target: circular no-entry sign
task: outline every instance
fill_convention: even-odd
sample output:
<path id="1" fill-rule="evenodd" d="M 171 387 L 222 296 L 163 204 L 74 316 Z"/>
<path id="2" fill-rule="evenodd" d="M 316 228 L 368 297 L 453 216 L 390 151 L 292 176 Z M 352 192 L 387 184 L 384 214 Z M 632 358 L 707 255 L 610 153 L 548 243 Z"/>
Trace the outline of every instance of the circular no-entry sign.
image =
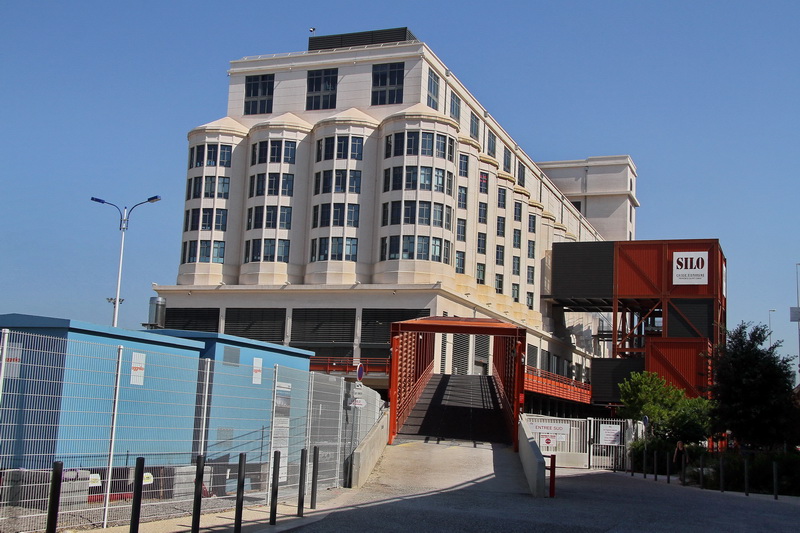
<path id="1" fill-rule="evenodd" d="M 357 379 L 359 382 L 363 380 L 364 374 L 364 367 L 360 362 L 357 368 Z"/>

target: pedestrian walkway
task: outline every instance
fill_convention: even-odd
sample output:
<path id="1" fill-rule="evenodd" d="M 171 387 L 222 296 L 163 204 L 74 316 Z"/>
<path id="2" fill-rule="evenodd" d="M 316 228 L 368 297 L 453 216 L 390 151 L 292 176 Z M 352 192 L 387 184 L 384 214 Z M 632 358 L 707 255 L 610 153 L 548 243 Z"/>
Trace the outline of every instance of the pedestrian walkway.
<path id="1" fill-rule="evenodd" d="M 353 531 L 364 532 L 449 532 L 573 532 L 679 531 L 684 532 L 733 531 L 795 532 L 800 514 L 800 498 L 782 497 L 776 502 L 769 496 L 713 491 L 681 486 L 673 476 L 670 485 L 662 475 L 656 481 L 620 472 L 558 469 L 555 499 L 537 499 L 530 495 L 516 455 L 508 445 L 467 441 L 407 440 L 388 447 L 366 485 L 359 490 L 335 489 L 320 494 L 317 511 L 306 510 L 304 518 L 295 518 L 296 507 L 280 506 L 277 526 L 268 526 L 269 509 L 265 507 L 246 510 L 244 533 L 263 533 L 294 530 L 308 533 Z M 170 533 L 189 531 L 191 517 L 141 525 L 141 533 Z M 202 515 L 201 531 L 231 531 L 233 526 L 233 511 Z M 126 532 L 128 526 L 106 530 L 110 533 Z"/>

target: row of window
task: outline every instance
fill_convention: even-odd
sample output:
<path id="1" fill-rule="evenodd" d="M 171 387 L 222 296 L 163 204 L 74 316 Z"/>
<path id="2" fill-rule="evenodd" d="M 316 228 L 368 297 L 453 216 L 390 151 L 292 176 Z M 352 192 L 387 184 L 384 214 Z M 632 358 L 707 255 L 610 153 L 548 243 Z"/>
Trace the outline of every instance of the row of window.
<path id="1" fill-rule="evenodd" d="M 208 166 L 210 167 L 218 165 L 222 167 L 231 167 L 232 151 L 232 145 L 210 143 L 208 144 L 202 144 L 190 147 L 188 168 Z"/>
<path id="2" fill-rule="evenodd" d="M 372 65 L 372 82 L 371 105 L 399 104 L 403 102 L 404 68 L 404 62 Z M 306 110 L 336 109 L 338 79 L 338 68 L 308 70 L 307 77 Z M 245 81 L 244 115 L 265 114 L 272 113 L 275 84 L 274 73 L 264 75 L 246 76 Z"/>
<path id="3" fill-rule="evenodd" d="M 451 264 L 451 253 L 452 243 L 448 240 L 437 237 L 406 235 L 396 235 L 387 237 L 382 237 L 380 243 L 380 261 L 401 259 L 420 260 L 428 260 L 447 264 Z"/>
<path id="4" fill-rule="evenodd" d="M 194 263 L 198 262 L 205 263 L 211 262 L 218 263 L 224 263 L 225 251 L 225 241 L 200 240 L 200 241 L 193 240 L 189 241 L 183 241 L 182 246 L 181 263 Z"/>
<path id="5" fill-rule="evenodd" d="M 331 203 L 326 204 L 314 205 L 312 208 L 312 228 L 333 226 L 336 227 L 359 227 L 360 208 L 359 204 Z"/>
<path id="6" fill-rule="evenodd" d="M 477 235 L 476 252 L 485 256 L 486 252 L 487 234 L 483 232 L 478 232 Z M 535 241 L 531 240 L 527 240 L 527 257 L 530 259 L 535 259 Z M 513 249 L 521 249 L 521 241 L 517 238 L 521 236 L 515 232 L 519 230 L 515 230 L 513 245 Z M 497 245 L 497 252 L 498 260 L 497 264 L 503 265 L 502 258 L 501 250 L 504 250 L 504 245 Z"/>
<path id="7" fill-rule="evenodd" d="M 282 163 L 295 164 L 296 160 L 297 142 L 288 140 L 274 139 L 267 141 L 260 141 L 251 145 L 251 156 L 250 165 L 270 163 Z"/>
<path id="8" fill-rule="evenodd" d="M 201 230 L 206 231 L 210 230 L 223 231 L 227 231 L 227 223 L 228 209 L 201 208 L 203 209 L 196 208 L 185 211 L 184 224 L 184 232 Z"/>
<path id="9" fill-rule="evenodd" d="M 325 261 L 351 261 L 356 262 L 358 259 L 358 239 L 349 237 L 322 237 L 320 238 L 311 240 L 309 262 Z"/>
<path id="10" fill-rule="evenodd" d="M 443 192 L 449 196 L 453 196 L 453 173 L 440 168 L 408 166 L 405 167 L 400 166 L 384 169 L 383 192 L 398 190 L 425 190 L 437 192 Z"/>
<path id="11" fill-rule="evenodd" d="M 362 174 L 360 170 L 327 170 L 320 172 L 316 172 L 314 178 L 314 195 L 329 193 L 333 192 L 338 193 L 348 192 L 353 193 L 360 194 L 361 190 L 361 178 Z"/>
<path id="12" fill-rule="evenodd" d="M 292 208 L 287 206 L 274 206 L 257 206 L 248 208 L 247 213 L 246 230 L 263 228 L 270 229 L 291 229 L 292 215 Z"/>
<path id="13" fill-rule="evenodd" d="M 415 224 L 442 227 L 447 230 L 451 230 L 452 226 L 452 208 L 441 203 L 437 203 L 428 201 L 420 201 L 406 200 L 404 201 L 398 201 L 386 202 L 382 204 L 382 209 L 381 226 L 405 224 Z"/>
<path id="14" fill-rule="evenodd" d="M 229 199 L 230 177 L 225 177 L 205 176 L 205 180 L 201 175 L 200 177 L 189 178 L 187 181 L 186 194 L 186 200 L 203 197 L 208 198 L 212 198 Z"/>
<path id="15" fill-rule="evenodd" d="M 286 239 L 276 239 L 254 239 L 245 241 L 243 263 L 253 262 L 280 262 L 289 263 L 290 241 Z"/>
<path id="16" fill-rule="evenodd" d="M 294 174 L 284 173 L 260 173 L 249 177 L 249 185 L 248 198 L 267 195 L 268 196 L 282 196 L 293 197 Z"/>
<path id="17" fill-rule="evenodd" d="M 453 162 L 455 155 L 455 138 L 446 135 L 423 131 L 405 131 L 387 135 L 384 141 L 385 148 L 384 153 L 384 158 L 407 155 L 417 155 L 441 158 Z"/>
<path id="18" fill-rule="evenodd" d="M 364 137 L 360 136 L 338 135 L 318 139 L 316 145 L 316 163 L 325 160 L 339 159 L 344 159 L 363 160 Z"/>

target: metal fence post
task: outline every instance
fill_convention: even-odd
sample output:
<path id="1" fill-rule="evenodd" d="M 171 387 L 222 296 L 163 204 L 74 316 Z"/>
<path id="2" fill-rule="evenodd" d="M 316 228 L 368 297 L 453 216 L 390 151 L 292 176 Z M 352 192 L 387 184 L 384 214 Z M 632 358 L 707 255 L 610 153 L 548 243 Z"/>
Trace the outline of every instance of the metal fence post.
<path id="1" fill-rule="evenodd" d="M 117 348 L 117 358 L 115 376 L 115 381 L 112 408 L 111 427 L 109 445 L 108 459 L 106 473 L 106 485 L 104 506 L 103 513 L 103 528 L 107 528 L 108 520 L 108 514 L 110 502 L 111 489 L 113 477 L 113 462 L 115 447 L 118 412 L 120 382 L 121 378 L 121 369 L 124 346 L 120 345 Z"/>
<path id="2" fill-rule="evenodd" d="M 141 513 L 141 507 L 143 492 L 143 485 L 145 458 L 137 456 L 135 466 L 133 493 L 129 531 L 131 533 L 138 533 Z"/>
<path id="3" fill-rule="evenodd" d="M 319 446 L 314 446 L 313 450 L 312 469 L 312 479 L 311 496 L 310 509 L 316 509 L 317 488 L 319 472 Z"/>
<path id="4" fill-rule="evenodd" d="M 3 392 L 8 353 L 8 349 L 10 330 L 4 328 L 0 333 L 0 348 L 1 352 L 0 369 L 0 405 L 2 405 Z"/>
<path id="5" fill-rule="evenodd" d="M 240 453 L 239 456 L 237 477 L 236 505 L 235 510 L 234 533 L 240 533 L 242 525 L 243 506 L 244 498 L 245 475 L 246 453 Z"/>
<path id="6" fill-rule="evenodd" d="M 744 490 L 745 496 L 749 496 L 749 463 L 748 458 L 745 454 L 744 459 Z"/>
<path id="7" fill-rule="evenodd" d="M 205 464 L 205 457 L 202 455 L 197 455 L 197 466 L 194 487 L 194 492 L 191 529 L 192 533 L 199 533 L 200 527 L 200 518 L 202 502 L 202 493 Z"/>
<path id="8" fill-rule="evenodd" d="M 46 533 L 56 533 L 57 527 L 61 488 L 63 469 L 63 462 L 56 460 L 53 464 L 51 478 L 47 514 Z"/>
<path id="9" fill-rule="evenodd" d="M 671 466 L 671 462 L 669 454 L 667 452 L 666 457 L 666 480 L 667 484 L 670 484 L 670 474 L 671 474 L 670 470 Z"/>

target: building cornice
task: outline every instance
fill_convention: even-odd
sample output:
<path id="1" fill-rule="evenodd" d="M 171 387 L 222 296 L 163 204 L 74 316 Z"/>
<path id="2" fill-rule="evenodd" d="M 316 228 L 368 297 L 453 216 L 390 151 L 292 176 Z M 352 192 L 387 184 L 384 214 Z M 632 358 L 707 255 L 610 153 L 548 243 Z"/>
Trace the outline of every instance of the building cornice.
<path id="1" fill-rule="evenodd" d="M 483 163 L 487 164 L 496 168 L 496 169 L 499 168 L 499 162 L 495 159 L 489 156 L 484 154 L 480 154 L 478 157 L 479 161 Z"/>
<path id="2" fill-rule="evenodd" d="M 510 174 L 506 172 L 502 171 L 498 171 L 497 174 L 497 178 L 503 180 L 510 182 L 512 185 L 516 183 L 516 181 L 514 177 Z"/>
<path id="3" fill-rule="evenodd" d="M 460 136 L 458 140 L 460 144 L 464 144 L 470 146 L 479 151 L 481 148 L 480 143 L 472 138 Z"/>
<path id="4" fill-rule="evenodd" d="M 419 120 L 430 121 L 450 127 L 458 131 L 460 130 L 460 125 L 455 120 L 440 114 L 417 111 L 403 111 L 391 115 L 382 121 L 381 126 L 384 126 L 393 122 L 409 120 Z"/>

